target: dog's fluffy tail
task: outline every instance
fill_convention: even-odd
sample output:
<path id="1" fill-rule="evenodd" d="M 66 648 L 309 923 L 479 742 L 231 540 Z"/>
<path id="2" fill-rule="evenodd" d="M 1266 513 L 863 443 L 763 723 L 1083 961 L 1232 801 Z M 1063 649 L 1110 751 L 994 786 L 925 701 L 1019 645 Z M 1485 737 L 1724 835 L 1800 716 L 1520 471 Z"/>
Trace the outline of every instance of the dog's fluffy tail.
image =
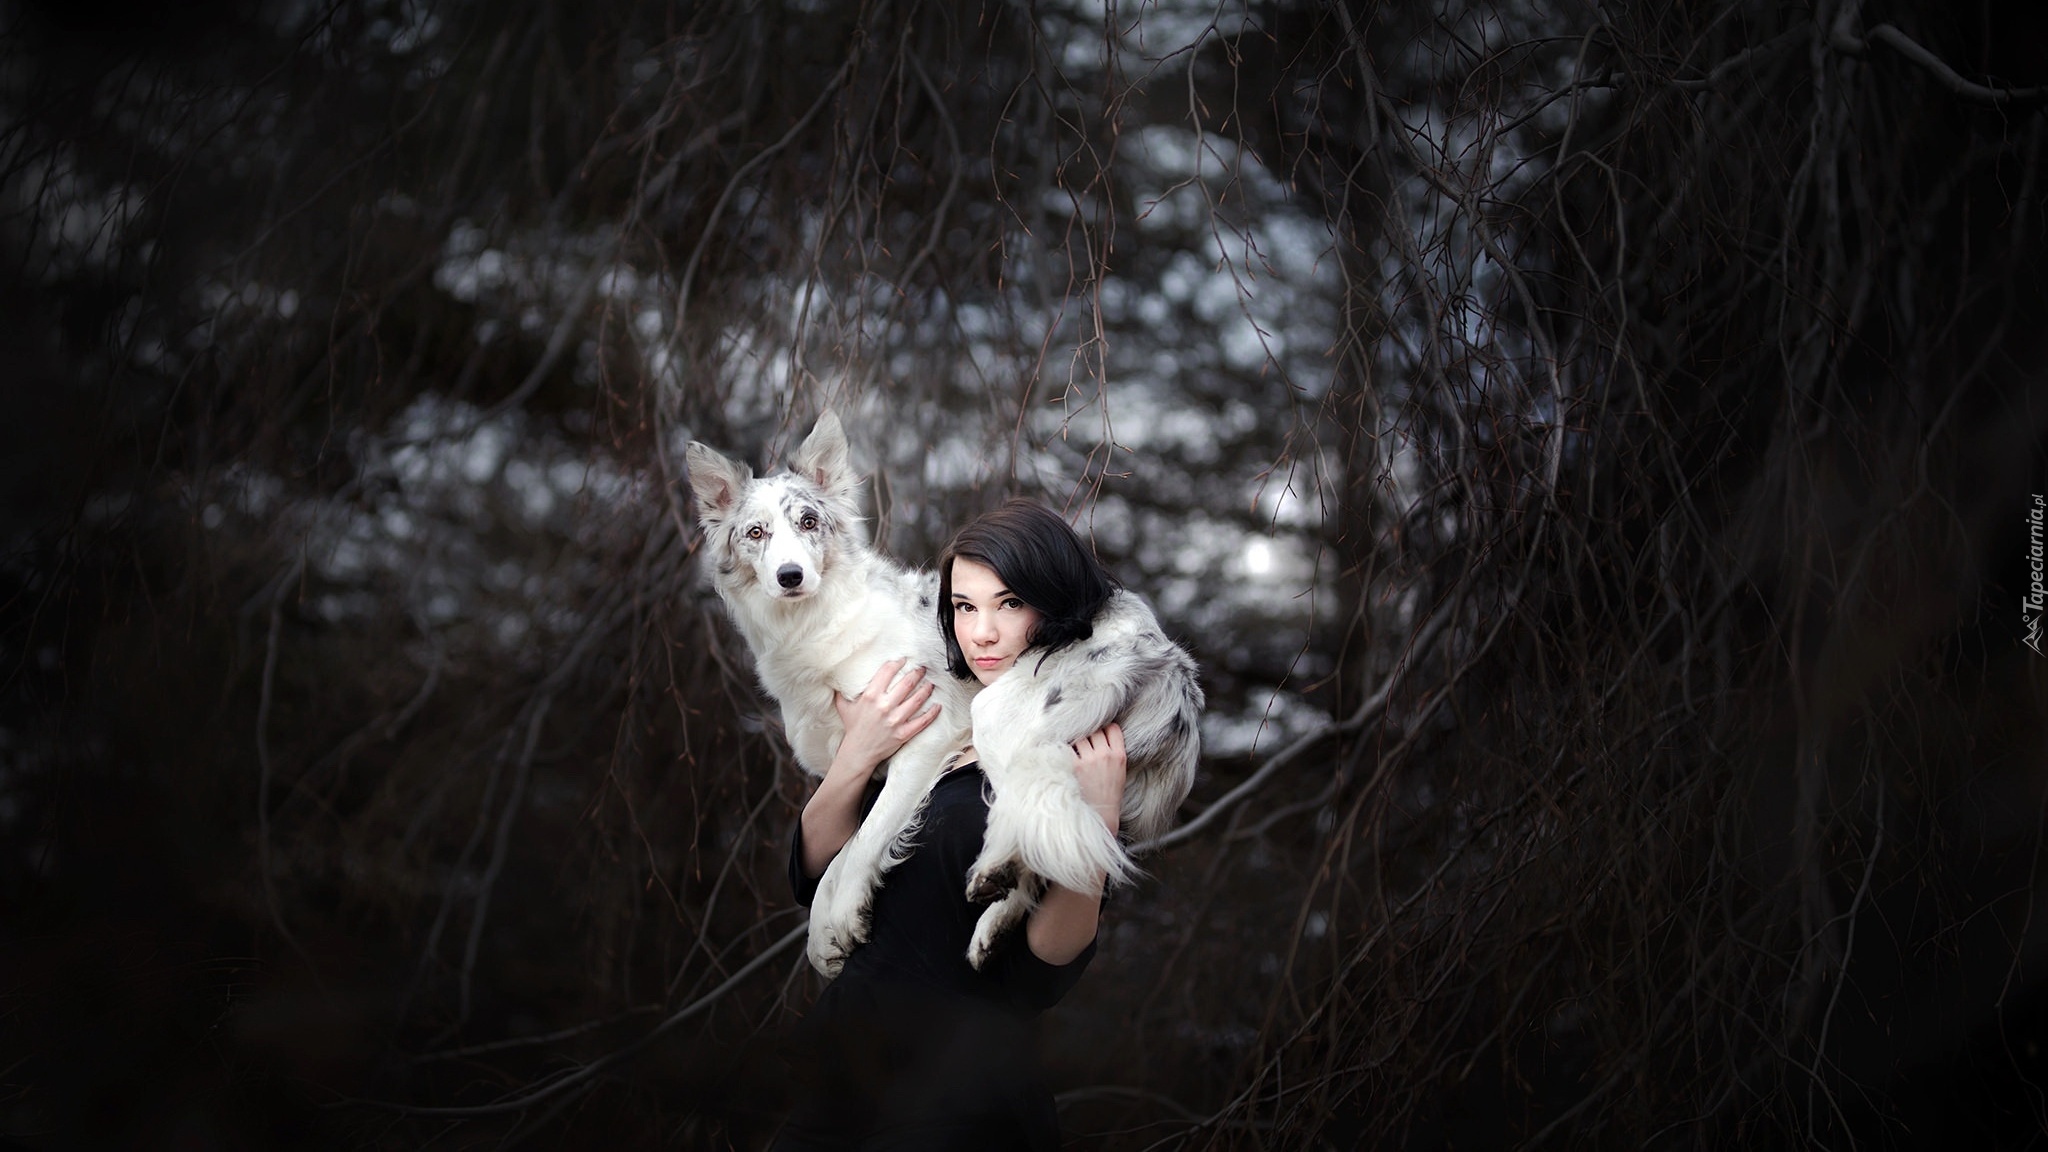
<path id="1" fill-rule="evenodd" d="M 984 852 L 987 859 L 1020 859 L 1028 871 L 1074 891 L 1090 892 L 1105 875 L 1110 886 L 1132 882 L 1140 872 L 1116 836 L 1111 833 L 1084 799 L 1072 768 L 1073 753 L 1066 745 L 1039 743 L 1018 749 L 1012 771 L 1004 773 L 1008 794 L 991 807 Z"/>

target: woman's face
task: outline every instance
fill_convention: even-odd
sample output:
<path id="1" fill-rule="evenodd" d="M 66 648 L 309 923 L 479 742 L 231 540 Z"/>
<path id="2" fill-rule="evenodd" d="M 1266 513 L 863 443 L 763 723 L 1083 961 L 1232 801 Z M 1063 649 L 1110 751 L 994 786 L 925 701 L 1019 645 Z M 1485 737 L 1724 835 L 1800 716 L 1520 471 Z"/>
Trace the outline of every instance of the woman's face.
<path id="1" fill-rule="evenodd" d="M 1010 668 L 1026 648 L 1041 614 L 1013 594 L 993 569 L 963 556 L 952 560 L 951 589 L 955 637 L 978 680 L 984 685 L 991 684 Z"/>

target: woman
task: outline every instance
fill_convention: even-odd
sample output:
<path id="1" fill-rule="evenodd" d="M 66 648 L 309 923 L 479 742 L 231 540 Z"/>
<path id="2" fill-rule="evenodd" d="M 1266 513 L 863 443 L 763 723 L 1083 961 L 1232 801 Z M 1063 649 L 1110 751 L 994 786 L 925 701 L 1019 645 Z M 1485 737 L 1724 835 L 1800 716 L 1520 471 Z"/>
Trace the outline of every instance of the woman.
<path id="1" fill-rule="evenodd" d="M 1051 886 L 1020 932 L 1013 932 L 979 972 L 966 962 L 967 945 L 983 907 L 964 898 L 965 875 L 980 851 L 988 807 L 984 782 L 970 747 L 934 785 L 903 860 L 887 873 L 874 897 L 868 942 L 853 950 L 800 1029 L 805 1099 L 775 1142 L 776 1149 L 1050 1149 L 1059 1146 L 1054 1103 L 1036 1073 L 1030 1022 L 1072 988 L 1094 953 L 1103 885 L 1086 892 Z M 952 675 L 992 684 L 1027 654 L 1051 652 L 1086 637 L 1115 584 L 1063 519 L 1034 501 L 1013 500 L 962 528 L 940 560 L 939 616 Z M 923 669 L 903 670 L 901 660 L 882 667 L 858 699 L 836 701 L 846 732 L 834 760 L 802 813 L 790 857 L 791 880 L 799 902 L 808 906 L 826 867 L 855 832 L 875 768 L 937 716 Z M 1113 724 L 1075 744 L 1074 770 L 1083 795 L 1113 836 L 1118 830 L 1126 764 L 1122 731 Z"/>

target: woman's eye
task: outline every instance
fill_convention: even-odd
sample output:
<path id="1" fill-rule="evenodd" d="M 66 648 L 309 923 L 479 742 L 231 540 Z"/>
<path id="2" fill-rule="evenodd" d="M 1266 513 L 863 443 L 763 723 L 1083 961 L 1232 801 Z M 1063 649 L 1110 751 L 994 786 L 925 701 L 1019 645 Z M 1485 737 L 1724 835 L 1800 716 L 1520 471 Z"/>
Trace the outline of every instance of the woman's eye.
<path id="1" fill-rule="evenodd" d="M 1025 606 L 1021 600 L 1016 598 L 1011 598 L 1004 601 L 1002 606 L 1011 609 L 1019 609 Z"/>

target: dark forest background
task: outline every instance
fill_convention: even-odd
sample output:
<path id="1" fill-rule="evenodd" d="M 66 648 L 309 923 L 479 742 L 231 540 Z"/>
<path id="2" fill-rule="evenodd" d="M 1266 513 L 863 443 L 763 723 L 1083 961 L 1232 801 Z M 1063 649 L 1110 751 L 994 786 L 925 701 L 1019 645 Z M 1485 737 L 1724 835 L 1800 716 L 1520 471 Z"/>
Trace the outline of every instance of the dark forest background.
<path id="1" fill-rule="evenodd" d="M 1046 1061 L 1074 1145 L 1107 1148 L 2030 1147 L 2048 1133 L 2047 664 L 2029 645 L 2030 511 L 2048 489 L 2043 163 L 2048 7 L 1987 1 L 983 2 L 8 1 L 0 4 L 0 1144 L 32 1148 L 761 1148 L 787 1101 L 776 1042 L 816 992 L 780 863 L 805 787 L 698 566 L 680 450 L 693 437 L 771 465 L 827 406 L 847 418 L 887 550 L 927 564 L 953 525 L 1015 491 L 1062 507 L 1199 657 L 1212 703 L 1201 783 L 1143 883 L 1115 900 L 1087 980 L 1045 1023 Z"/>

